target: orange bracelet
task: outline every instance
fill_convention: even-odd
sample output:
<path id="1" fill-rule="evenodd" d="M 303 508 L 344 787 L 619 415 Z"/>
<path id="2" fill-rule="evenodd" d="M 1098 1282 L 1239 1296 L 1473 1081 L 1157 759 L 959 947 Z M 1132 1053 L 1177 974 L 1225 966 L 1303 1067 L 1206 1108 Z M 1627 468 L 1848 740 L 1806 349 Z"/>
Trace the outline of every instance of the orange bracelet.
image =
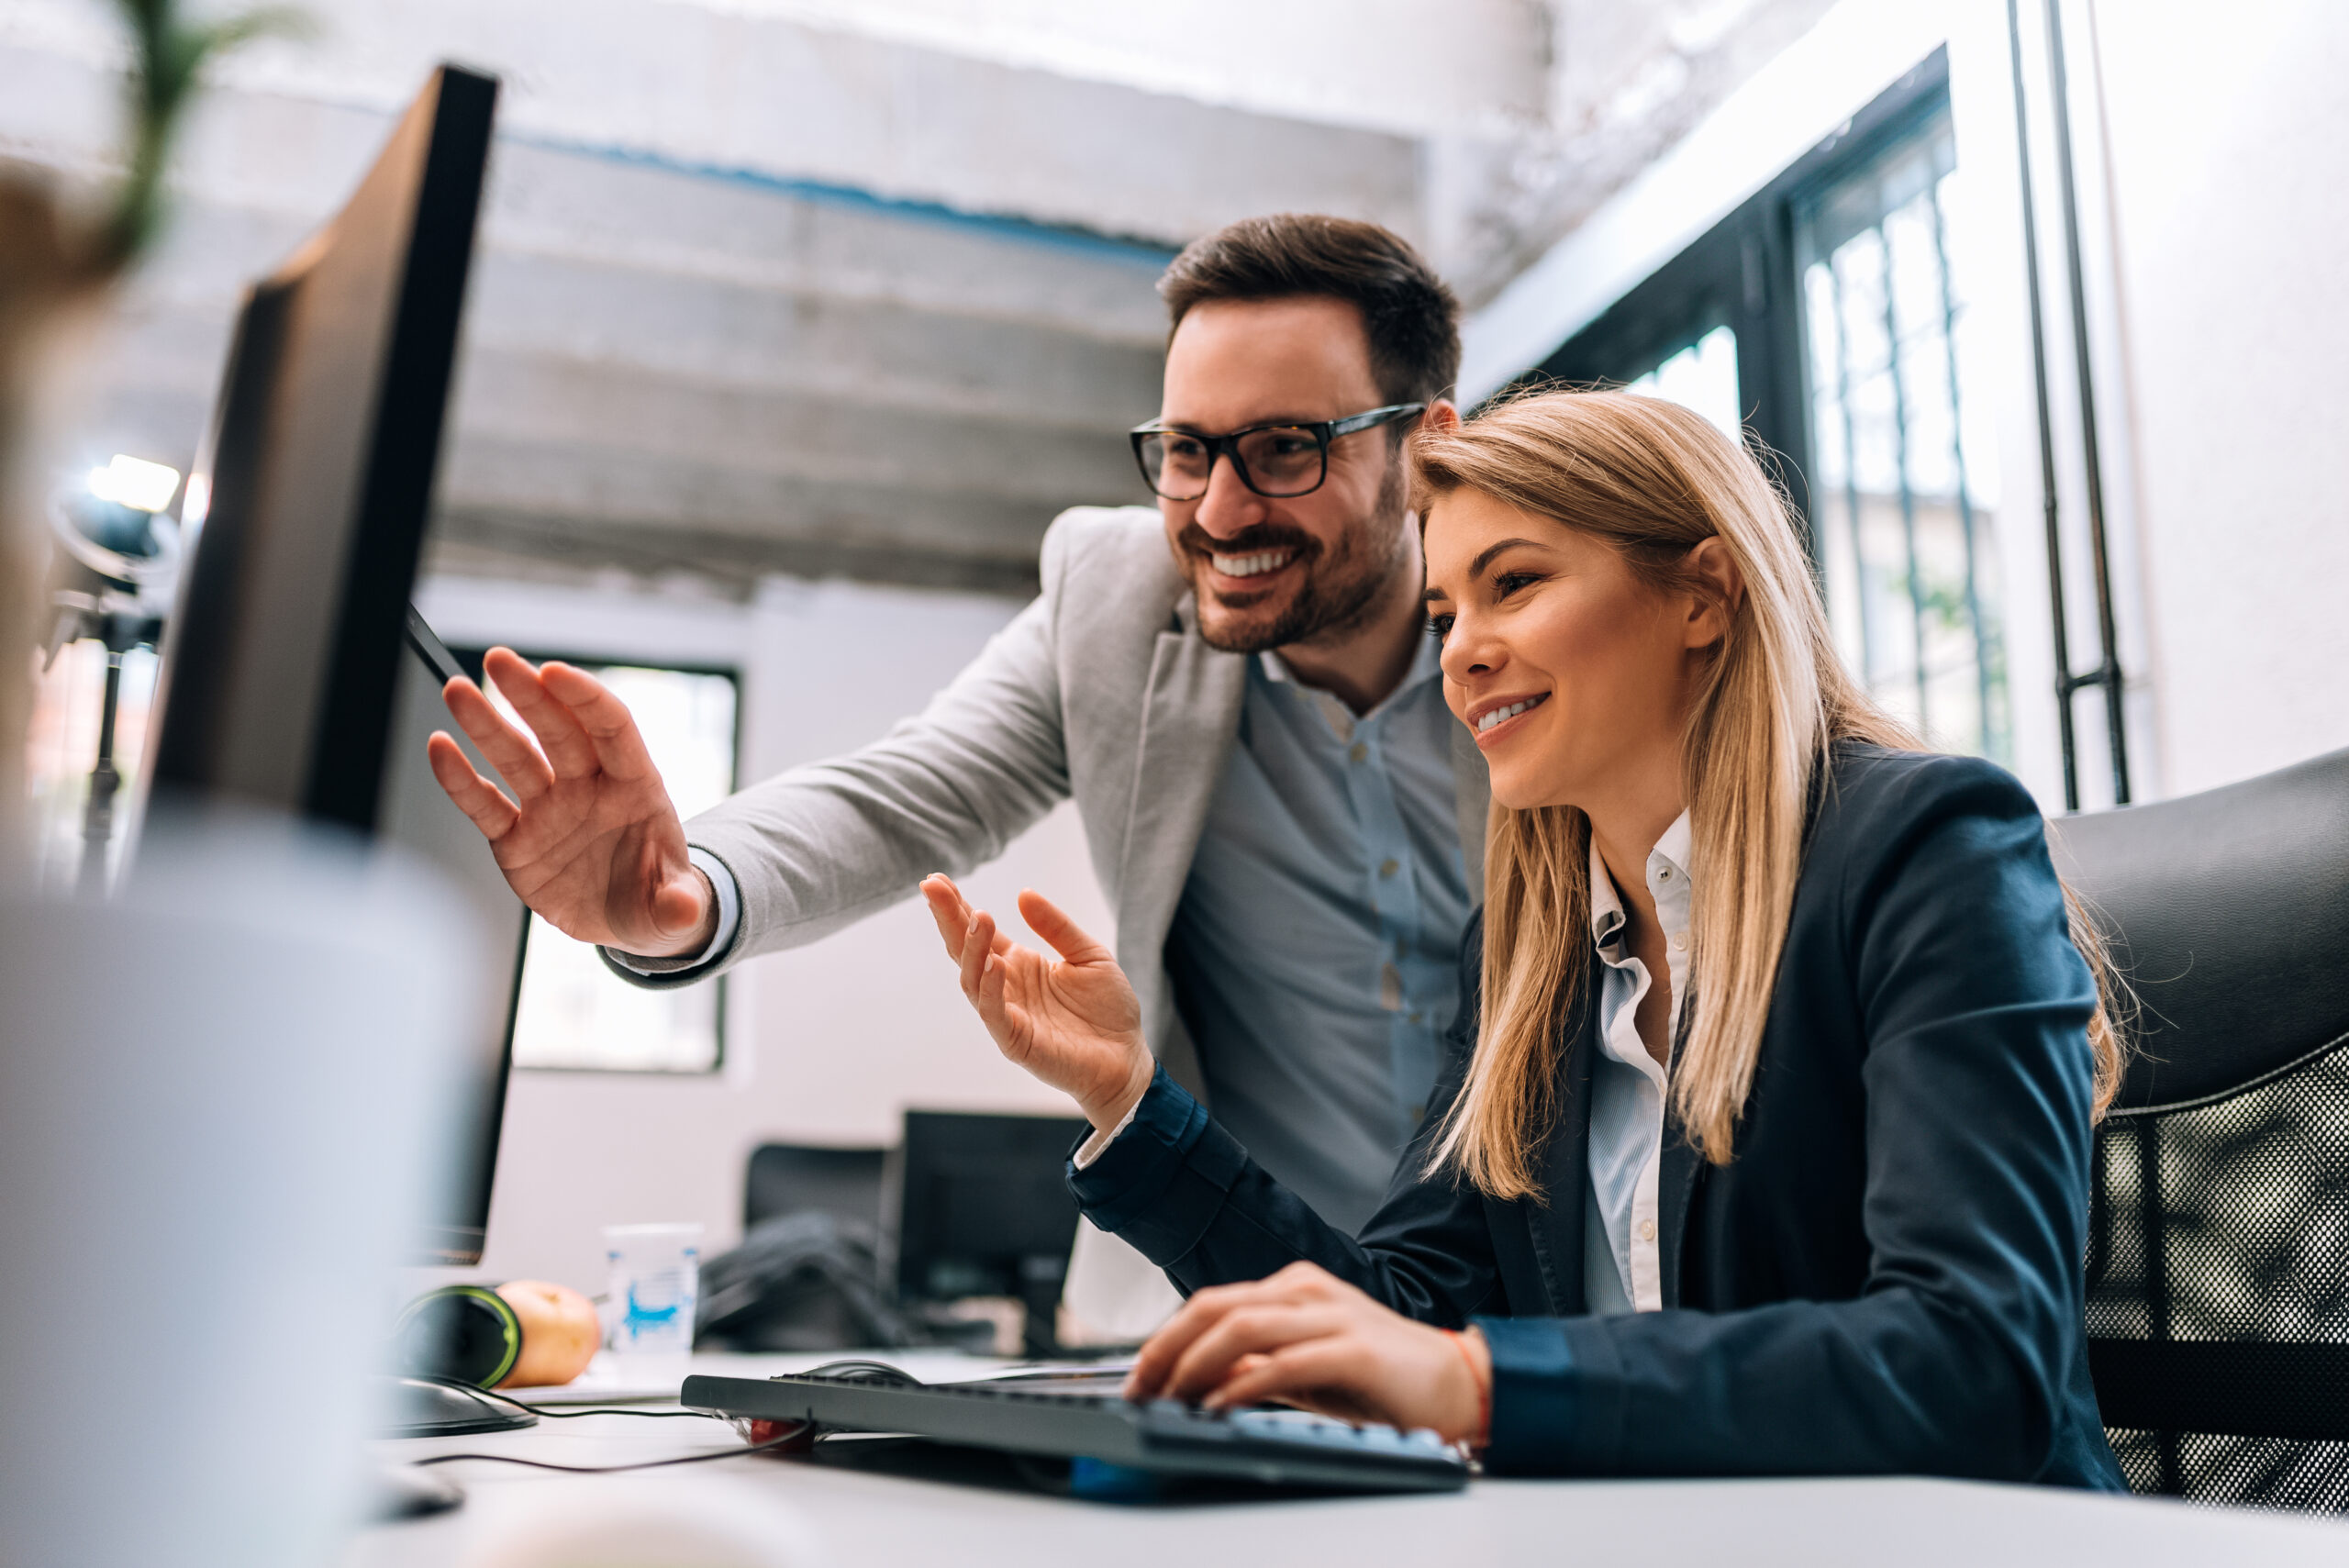
<path id="1" fill-rule="evenodd" d="M 1481 1450 L 1488 1445 L 1490 1439 L 1492 1393 L 1488 1377 L 1479 1371 L 1475 1359 L 1466 1347 L 1463 1330 L 1442 1330 L 1452 1341 L 1467 1366 L 1478 1396 L 1479 1410 L 1476 1427 L 1467 1444 L 1473 1450 Z"/>

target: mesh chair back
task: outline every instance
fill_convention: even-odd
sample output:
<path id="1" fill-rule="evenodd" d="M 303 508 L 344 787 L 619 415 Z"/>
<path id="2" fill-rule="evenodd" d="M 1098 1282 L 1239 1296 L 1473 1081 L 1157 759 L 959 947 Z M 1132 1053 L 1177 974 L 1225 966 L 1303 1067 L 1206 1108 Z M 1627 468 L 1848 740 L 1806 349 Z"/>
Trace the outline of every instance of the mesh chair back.
<path id="1" fill-rule="evenodd" d="M 2058 867 L 2090 903 L 2140 1003 L 2133 1062 L 2097 1140 L 2087 1299 L 2091 1361 L 2102 1417 L 2132 1488 L 2205 1500 L 2336 1511 L 2349 1509 L 2349 750 L 2245 783 L 2169 802 L 2063 819 L 2050 828 Z"/>

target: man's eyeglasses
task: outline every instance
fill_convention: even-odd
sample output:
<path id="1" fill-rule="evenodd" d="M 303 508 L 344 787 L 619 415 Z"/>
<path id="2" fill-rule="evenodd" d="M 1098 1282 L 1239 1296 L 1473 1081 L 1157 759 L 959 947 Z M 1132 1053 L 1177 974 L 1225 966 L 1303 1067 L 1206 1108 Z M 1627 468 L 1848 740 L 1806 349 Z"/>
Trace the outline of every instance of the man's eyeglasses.
<path id="1" fill-rule="evenodd" d="M 1216 458 L 1225 456 L 1246 488 L 1266 498 L 1291 498 L 1317 490 L 1326 480 L 1329 447 L 1337 439 L 1422 413 L 1425 403 L 1391 405 L 1331 421 L 1257 426 L 1219 436 L 1208 436 L 1152 421 L 1130 432 L 1138 464 L 1153 493 L 1165 499 L 1188 502 L 1205 495 Z"/>

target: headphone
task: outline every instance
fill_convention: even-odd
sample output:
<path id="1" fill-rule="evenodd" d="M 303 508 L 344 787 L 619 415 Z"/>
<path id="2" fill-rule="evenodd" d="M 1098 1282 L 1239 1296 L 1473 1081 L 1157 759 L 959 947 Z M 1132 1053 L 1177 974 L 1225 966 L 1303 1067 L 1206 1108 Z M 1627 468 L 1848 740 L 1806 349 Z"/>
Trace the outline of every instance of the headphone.
<path id="1" fill-rule="evenodd" d="M 394 1329 L 395 1365 L 404 1375 L 461 1382 L 483 1388 L 494 1387 L 512 1372 L 521 1353 L 524 1329 L 513 1306 L 490 1287 L 477 1284 L 453 1284 L 434 1289 L 417 1298 L 402 1313 Z"/>

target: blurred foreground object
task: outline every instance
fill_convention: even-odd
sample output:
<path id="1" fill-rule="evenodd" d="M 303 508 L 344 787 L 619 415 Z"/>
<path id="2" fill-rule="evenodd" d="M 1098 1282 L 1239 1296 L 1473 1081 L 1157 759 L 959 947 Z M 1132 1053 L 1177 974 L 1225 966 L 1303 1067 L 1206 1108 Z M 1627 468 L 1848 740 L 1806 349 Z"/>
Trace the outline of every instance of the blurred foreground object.
<path id="1" fill-rule="evenodd" d="M 641 1476 L 605 1479 L 592 1495 L 568 1489 L 556 1493 L 517 1492 L 500 1498 L 506 1507 L 459 1560 L 460 1568 L 802 1568 L 833 1560 L 797 1512 L 736 1477 L 672 1475 L 659 1480 Z"/>
<path id="2" fill-rule="evenodd" d="M 440 1142 L 456 1100 L 477 946 L 470 917 L 425 873 L 332 836 L 256 823 L 162 817 L 149 820 L 136 872 L 113 902 L 0 895 L 0 1561 L 13 1565 L 150 1562 L 265 1568 L 320 1562 L 355 1507 L 371 1408 L 381 1287 L 428 1207 L 431 1174 L 452 1167 Z"/>
<path id="3" fill-rule="evenodd" d="M 129 128 L 122 180 L 107 203 L 93 205 L 73 200 L 44 171 L 0 159 L 0 778 L 11 783 L 0 795 L 0 865 L 20 857 L 22 751 L 31 695 L 23 653 L 39 633 L 45 609 L 39 600 L 43 460 L 73 402 L 67 376 L 105 325 L 115 284 L 150 242 L 161 223 L 162 178 L 173 138 L 206 61 L 262 33 L 289 30 L 294 13 L 275 8 L 190 22 L 175 0 L 117 0 L 134 45 L 128 89 Z"/>

